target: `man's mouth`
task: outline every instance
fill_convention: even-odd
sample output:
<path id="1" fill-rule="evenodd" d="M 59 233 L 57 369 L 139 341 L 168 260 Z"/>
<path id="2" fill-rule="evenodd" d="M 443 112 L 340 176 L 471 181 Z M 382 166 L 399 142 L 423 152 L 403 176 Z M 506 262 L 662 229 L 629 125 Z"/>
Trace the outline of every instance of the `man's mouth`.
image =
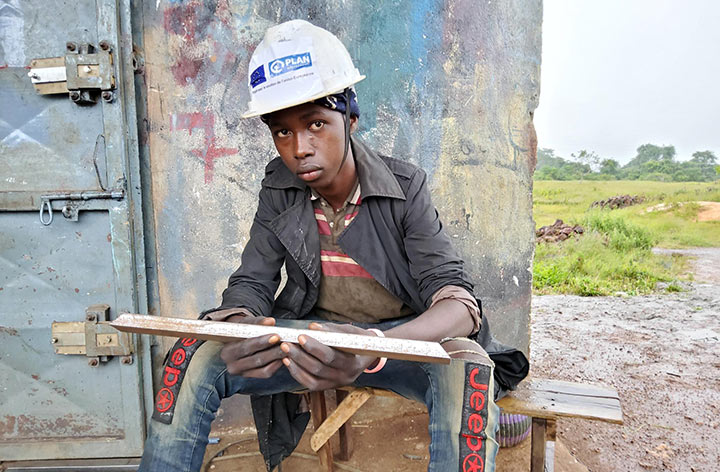
<path id="1" fill-rule="evenodd" d="M 297 174 L 299 178 L 305 181 L 311 181 L 316 179 L 319 175 L 322 169 L 316 166 L 305 166 L 307 167 L 302 167 L 297 170 Z"/>

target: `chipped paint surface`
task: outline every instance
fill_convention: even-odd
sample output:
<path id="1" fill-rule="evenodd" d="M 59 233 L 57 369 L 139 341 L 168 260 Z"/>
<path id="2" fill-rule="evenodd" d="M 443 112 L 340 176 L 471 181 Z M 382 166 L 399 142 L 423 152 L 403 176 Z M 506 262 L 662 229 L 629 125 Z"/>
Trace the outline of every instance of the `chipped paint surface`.
<path id="1" fill-rule="evenodd" d="M 26 66 L 24 29 L 25 23 L 25 14 L 21 0 L 0 0 L 0 66 L 11 67 L 22 67 Z"/>
<path id="2" fill-rule="evenodd" d="M 52 342 L 51 325 L 55 322 L 76 322 L 84 319 L 86 307 L 107 302 L 112 312 L 135 311 L 144 301 L 138 271 L 144 269 L 142 232 L 132 226 L 143 218 L 135 199 L 140 197 L 137 154 L 134 150 L 136 125 L 132 87 L 133 72 L 127 68 L 132 41 L 127 27 L 129 0 L 79 0 L 72 2 L 53 0 L 0 0 L 0 177 L 0 351 L 0 460 L 24 460 L 130 456 L 141 453 L 144 430 L 142 367 L 148 358 L 143 340 L 137 342 L 133 365 L 124 365 L 117 358 L 92 368 L 85 357 L 56 355 Z M 67 53 L 66 42 L 98 44 L 103 39 L 112 46 L 117 90 L 113 101 L 80 107 L 65 96 L 37 95 L 27 74 L 29 62 L 36 58 L 55 57 Z M 48 227 L 37 221 L 40 195 L 101 190 L 101 181 L 110 188 L 121 177 L 127 182 L 125 198 L 95 206 L 90 199 L 75 222 L 58 211 Z M 58 210 L 65 204 L 58 199 L 53 207 Z"/>
<path id="3" fill-rule="evenodd" d="M 275 155 L 269 135 L 260 120 L 239 120 L 249 97 L 245 84 L 248 58 L 267 27 L 292 18 L 305 18 L 336 33 L 347 46 L 359 69 L 369 77 L 357 86 L 362 113 L 360 135 L 377 150 L 419 164 L 428 171 L 434 198 L 451 236 L 466 259 L 499 338 L 527 349 L 533 224 L 531 217 L 531 176 L 534 169 L 536 142 L 532 119 L 539 92 L 541 2 L 518 0 L 512 2 L 434 1 L 395 1 L 390 9 L 375 1 L 325 2 L 232 1 L 206 2 L 190 0 L 145 5 L 145 30 L 151 160 L 155 211 L 161 315 L 193 317 L 201 310 L 217 305 L 228 276 L 237 266 L 248 233 L 265 164 Z"/>
<path id="4" fill-rule="evenodd" d="M 0 434 L 6 442 L 34 440 L 45 440 L 60 439 L 71 437 L 75 439 L 86 438 L 100 439 L 121 438 L 124 432 L 117 427 L 117 418 L 114 418 L 114 424 L 102 418 L 87 414 L 66 414 L 61 416 L 53 416 L 46 418 L 27 415 L 9 416 L 0 417 Z"/>
<path id="5" fill-rule="evenodd" d="M 150 2 L 144 6 L 148 124 L 161 315 L 195 317 L 199 311 L 218 305 L 229 275 L 237 266 L 248 235 L 265 164 L 276 155 L 268 132 L 260 120 L 240 120 L 248 99 L 246 76 L 249 57 L 267 27 L 290 19 L 305 18 L 339 35 L 366 79 L 357 85 L 361 111 L 360 136 L 378 151 L 418 164 L 428 172 L 435 202 L 451 237 L 465 258 L 498 338 L 527 350 L 529 343 L 528 325 L 530 304 L 534 225 L 531 214 L 532 175 L 537 144 L 532 119 L 539 95 L 541 0 L 501 2 L 396 0 L 389 9 L 382 1 L 322 1 L 284 2 L 273 0 L 203 2 L 188 0 L 181 2 Z"/>

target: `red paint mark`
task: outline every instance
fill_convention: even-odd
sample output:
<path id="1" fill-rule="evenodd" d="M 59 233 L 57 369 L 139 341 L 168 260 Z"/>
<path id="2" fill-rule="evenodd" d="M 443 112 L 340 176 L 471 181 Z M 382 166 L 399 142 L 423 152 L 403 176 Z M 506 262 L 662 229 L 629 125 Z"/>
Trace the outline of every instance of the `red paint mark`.
<path id="1" fill-rule="evenodd" d="M 48 266 L 47 269 L 48 272 L 55 272 L 55 268 L 54 270 L 53 268 Z"/>
<path id="2" fill-rule="evenodd" d="M 4 288 L 2 287 L 0 287 L 0 291 L 4 290 Z"/>
<path id="3" fill-rule="evenodd" d="M 3 65 L 0 65 L 0 70 L 5 69 L 9 67 L 9 66 L 7 63 Z"/>
<path id="4" fill-rule="evenodd" d="M 31 377 L 35 380 L 39 380 L 40 378 L 40 376 L 36 374 L 32 374 Z"/>
<path id="5" fill-rule="evenodd" d="M 196 5 L 195 1 L 190 3 L 181 5 L 174 5 L 164 10 L 164 27 L 167 32 L 183 36 L 186 41 L 194 41 L 195 37 L 196 15 Z"/>
<path id="6" fill-rule="evenodd" d="M 163 27 L 168 34 L 180 36 L 182 40 L 172 53 L 177 59 L 175 63 L 171 68 L 176 83 L 181 86 L 186 86 L 197 79 L 201 82 L 195 85 L 200 89 L 204 89 L 206 80 L 216 83 L 222 77 L 233 73 L 237 67 L 234 53 L 213 39 L 234 34 L 234 26 L 228 0 L 219 0 L 215 2 L 203 2 L 195 0 L 181 4 L 171 5 L 164 10 Z M 215 49 L 219 46 L 224 50 L 209 57 L 199 57 L 205 53 L 200 51 L 199 44 L 209 39 L 213 41 Z M 217 59 L 223 57 L 227 60 L 221 64 L 221 71 L 213 67 Z M 204 75 L 199 73 L 205 69 Z M 228 63 L 228 58 L 232 58 Z"/>
<path id="7" fill-rule="evenodd" d="M 172 73 L 177 85 L 184 86 L 196 78 L 203 64 L 204 60 L 200 59 L 193 59 L 183 56 L 181 56 L 175 64 L 171 68 Z"/>
<path id="8" fill-rule="evenodd" d="M 191 136 L 194 129 L 203 129 L 205 133 L 204 139 L 205 143 L 204 149 L 195 149 L 190 152 L 202 159 L 204 163 L 204 171 L 205 173 L 204 180 L 206 184 L 212 182 L 214 173 L 214 161 L 221 157 L 238 153 L 238 148 L 228 148 L 218 147 L 214 130 L 215 122 L 215 115 L 211 112 L 195 112 L 191 113 L 182 113 L 171 117 L 171 131 L 180 130 L 187 130 Z"/>
<path id="9" fill-rule="evenodd" d="M 79 289 L 77 288 L 74 289 L 75 293 L 79 293 Z"/>
<path id="10" fill-rule="evenodd" d="M 112 241 L 112 237 L 111 233 L 108 233 L 106 238 L 108 242 L 111 242 Z"/>
<path id="11" fill-rule="evenodd" d="M 215 159 L 228 155 L 235 154 L 238 152 L 238 148 L 227 148 L 215 147 L 216 139 L 213 135 L 210 144 L 204 152 L 201 150 L 192 150 L 193 154 L 203 159 L 205 164 L 205 183 L 209 183 L 212 181 L 214 170 L 214 163 Z"/>

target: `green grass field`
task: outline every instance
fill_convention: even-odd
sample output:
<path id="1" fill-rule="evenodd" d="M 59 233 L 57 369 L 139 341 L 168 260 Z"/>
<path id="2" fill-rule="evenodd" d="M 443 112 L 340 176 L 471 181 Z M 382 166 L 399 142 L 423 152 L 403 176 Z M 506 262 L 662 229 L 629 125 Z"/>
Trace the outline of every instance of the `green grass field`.
<path id="1" fill-rule="evenodd" d="M 680 257 L 653 255 L 650 249 L 655 246 L 676 248 L 689 247 L 720 247 L 720 221 L 697 222 L 699 206 L 692 201 L 720 201 L 720 182 L 708 183 L 674 183 L 627 181 L 535 181 L 533 210 L 536 227 L 552 224 L 558 218 L 567 223 L 582 225 L 586 231 L 584 236 L 553 244 L 543 243 L 537 245 L 534 268 L 534 289 L 536 293 L 566 293 L 584 295 L 609 295 L 620 292 L 631 295 L 653 292 L 658 282 L 670 282 L 668 290 L 676 290 L 678 286 L 672 282 L 683 278 L 687 270 L 686 261 Z M 642 204 L 614 210 L 589 209 L 592 202 L 624 194 L 644 196 L 645 200 Z M 664 203 L 666 209 L 648 212 L 648 208 Z"/>

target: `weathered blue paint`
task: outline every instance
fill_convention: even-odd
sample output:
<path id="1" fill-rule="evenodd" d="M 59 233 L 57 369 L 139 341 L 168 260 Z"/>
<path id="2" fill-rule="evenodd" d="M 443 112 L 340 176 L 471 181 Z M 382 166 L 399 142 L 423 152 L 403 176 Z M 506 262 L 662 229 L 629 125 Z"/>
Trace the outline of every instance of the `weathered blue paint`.
<path id="1" fill-rule="evenodd" d="M 368 77 L 356 86 L 361 109 L 360 136 L 381 152 L 419 164 L 427 171 L 435 202 L 449 231 L 476 281 L 476 289 L 501 339 L 527 350 L 531 263 L 534 231 L 531 215 L 531 177 L 534 165 L 535 139 L 532 118 L 539 91 L 541 0 L 515 0 L 508 2 L 377 0 L 307 0 L 299 2 L 272 0 L 209 2 L 189 1 L 179 2 L 146 3 L 143 9 L 147 60 L 148 132 L 158 267 L 159 314 L 166 316 L 196 316 L 198 311 L 217 305 L 229 274 L 237 267 L 251 224 L 264 165 L 276 155 L 267 129 L 258 119 L 243 121 L 240 117 L 248 101 L 247 66 L 251 52 L 268 27 L 295 18 L 306 19 L 339 35 L 362 73 Z M 193 128 L 176 124 L 191 115 L 204 122 Z"/>
<path id="2" fill-rule="evenodd" d="M 0 30 L 6 23 L 2 18 L 9 12 L 22 14 L 24 28 L 3 29 L 0 38 L 0 66 L 0 221 L 0 264 L 3 268 L 0 289 L 0 452 L 2 460 L 53 459 L 132 456 L 141 452 L 145 425 L 143 394 L 153 395 L 142 369 L 150 367 L 144 337 L 137 338 L 133 365 L 124 365 L 116 358 L 97 368 L 89 367 L 87 357 L 55 355 L 50 331 L 52 322 L 83 322 L 87 306 L 103 302 L 111 306 L 111 319 L 120 312 L 145 310 L 142 214 L 136 149 L 137 131 L 132 82 L 129 0 L 77 0 L 70 9 L 63 1 L 29 0 L 0 8 Z M 98 43 L 106 39 L 113 47 L 117 89 L 115 101 L 80 108 L 65 96 L 38 96 L 27 76 L 29 60 L 66 54 L 65 41 Z M 55 202 L 56 215 L 52 224 L 44 227 L 38 220 L 39 195 L 61 191 L 101 190 L 93 162 L 96 158 L 103 183 L 111 187 L 121 177 L 127 181 L 125 199 L 107 202 L 91 211 L 81 211 L 77 223 L 61 217 L 62 202 Z M 95 152 L 96 142 L 105 143 Z"/>

